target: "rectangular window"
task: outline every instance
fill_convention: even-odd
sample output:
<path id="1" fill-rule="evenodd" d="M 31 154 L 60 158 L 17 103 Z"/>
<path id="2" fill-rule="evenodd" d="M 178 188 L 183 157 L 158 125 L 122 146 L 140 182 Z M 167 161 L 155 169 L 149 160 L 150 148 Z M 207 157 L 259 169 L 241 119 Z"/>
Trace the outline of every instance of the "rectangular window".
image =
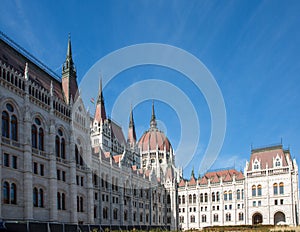
<path id="1" fill-rule="evenodd" d="M 278 205 L 278 200 L 275 200 L 274 203 L 274 205 Z"/>
<path id="2" fill-rule="evenodd" d="M 237 208 L 240 209 L 240 204 L 237 204 Z"/>
<path id="3" fill-rule="evenodd" d="M 80 176 L 76 175 L 76 184 L 79 185 L 79 177 Z"/>
<path id="4" fill-rule="evenodd" d="M 17 157 L 16 156 L 12 156 L 12 168 L 17 169 Z"/>
<path id="5" fill-rule="evenodd" d="M 33 170 L 34 174 L 38 174 L 38 164 L 35 162 L 34 161 Z"/>
<path id="6" fill-rule="evenodd" d="M 98 193 L 95 192 L 95 200 L 98 200 Z"/>
<path id="7" fill-rule="evenodd" d="M 227 210 L 227 205 L 225 205 L 225 210 Z"/>
<path id="8" fill-rule="evenodd" d="M 102 194 L 102 199 L 103 203 L 105 200 L 105 196 L 106 195 Z"/>
<path id="9" fill-rule="evenodd" d="M 261 206 L 261 201 L 258 201 L 258 206 Z"/>
<path id="10" fill-rule="evenodd" d="M 85 185 L 84 184 L 84 177 L 81 177 L 81 186 Z"/>
<path id="11" fill-rule="evenodd" d="M 108 203 L 109 200 L 108 195 L 106 195 L 106 200 Z"/>
<path id="12" fill-rule="evenodd" d="M 217 206 L 217 210 L 219 210 L 219 206 Z"/>
<path id="13" fill-rule="evenodd" d="M 42 164 L 40 164 L 40 175 L 43 176 L 44 176 L 44 165 Z"/>
<path id="14" fill-rule="evenodd" d="M 4 161 L 3 159 L 4 166 L 9 167 L 9 154 L 4 153 Z"/>
<path id="15" fill-rule="evenodd" d="M 283 199 L 280 199 L 280 204 L 283 205 Z"/>
<path id="16" fill-rule="evenodd" d="M 253 201 L 253 205 L 255 208 L 256 204 L 256 201 Z"/>

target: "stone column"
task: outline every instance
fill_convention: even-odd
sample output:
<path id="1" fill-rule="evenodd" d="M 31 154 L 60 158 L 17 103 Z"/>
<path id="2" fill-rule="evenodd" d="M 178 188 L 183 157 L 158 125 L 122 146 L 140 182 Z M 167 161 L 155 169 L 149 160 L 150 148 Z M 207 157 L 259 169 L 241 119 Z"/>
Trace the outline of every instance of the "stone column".
<path id="1" fill-rule="evenodd" d="M 77 195 L 76 176 L 76 170 L 75 151 L 75 141 L 73 131 L 71 131 L 70 136 L 70 146 L 69 151 L 70 151 L 69 155 L 69 159 L 70 163 L 69 170 L 70 175 L 69 176 L 70 190 L 68 198 L 70 198 L 68 200 L 70 203 L 69 207 L 71 212 L 70 223 L 78 223 L 77 212 Z"/>
<path id="2" fill-rule="evenodd" d="M 32 220 L 33 218 L 33 212 L 32 191 L 33 193 L 32 186 L 32 164 L 31 143 L 31 136 L 29 136 L 31 133 L 31 126 L 30 109 L 28 105 L 25 105 L 24 110 L 24 138 L 26 138 L 24 142 L 24 218 L 27 220 Z M 27 136 L 25 136 L 26 132 Z"/>
<path id="3" fill-rule="evenodd" d="M 56 164 L 55 143 L 55 138 L 56 134 L 55 125 L 55 120 L 52 118 L 50 121 L 50 125 L 48 145 L 49 153 L 49 192 L 48 190 L 49 196 L 49 200 L 50 218 L 49 216 L 50 221 L 58 221 L 58 219 L 57 212 L 58 214 L 57 205 L 57 175 Z M 51 106 L 52 108 L 52 103 Z"/>

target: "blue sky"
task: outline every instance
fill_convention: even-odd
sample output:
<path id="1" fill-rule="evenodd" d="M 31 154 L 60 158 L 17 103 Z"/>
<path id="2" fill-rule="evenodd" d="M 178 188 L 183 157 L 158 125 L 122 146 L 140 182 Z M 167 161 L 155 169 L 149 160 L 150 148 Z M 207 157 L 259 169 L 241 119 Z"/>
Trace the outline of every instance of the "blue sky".
<path id="1" fill-rule="evenodd" d="M 282 139 L 284 147 L 290 147 L 293 156 L 300 160 L 300 88 L 299 84 L 300 62 L 300 13 L 300 1 L 197 1 L 88 1 L 19 1 L 5 0 L 1 2 L 0 17 L 0 30 L 11 38 L 59 74 L 66 54 L 67 36 L 70 31 L 72 39 L 73 57 L 76 65 L 79 81 L 99 59 L 116 50 L 131 45 L 145 43 L 163 43 L 183 49 L 197 57 L 210 71 L 218 84 L 223 95 L 227 114 L 227 124 L 224 144 L 217 160 L 210 169 L 234 166 L 238 169 L 243 169 L 246 160 L 250 157 L 251 145 L 258 146 L 279 143 Z M 181 89 L 190 99 L 194 106 L 198 115 L 201 133 L 197 151 L 192 161 L 185 169 L 185 176 L 189 176 L 193 165 L 196 171 L 207 147 L 211 131 L 211 120 L 209 108 L 203 95 L 189 79 L 176 71 L 166 68 L 150 65 L 128 69 L 116 76 L 104 89 L 107 112 L 111 112 L 114 102 L 122 91 L 136 82 L 153 78 L 169 82 Z M 156 115 L 160 122 L 160 127 L 165 130 L 174 148 L 178 146 L 180 138 L 180 120 L 185 120 L 176 116 L 176 110 L 161 101 L 155 101 Z M 151 113 L 151 99 L 135 106 L 134 113 L 138 137 L 148 128 Z M 87 102 L 87 107 L 94 107 Z"/>

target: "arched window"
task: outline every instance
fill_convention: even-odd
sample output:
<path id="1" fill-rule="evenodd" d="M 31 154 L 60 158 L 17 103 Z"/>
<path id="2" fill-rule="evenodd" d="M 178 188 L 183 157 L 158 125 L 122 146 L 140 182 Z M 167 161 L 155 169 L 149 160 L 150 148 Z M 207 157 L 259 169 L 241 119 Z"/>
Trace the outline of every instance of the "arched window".
<path id="1" fill-rule="evenodd" d="M 240 190 L 238 188 L 237 193 L 237 200 L 240 200 Z"/>
<path id="2" fill-rule="evenodd" d="M 64 159 L 65 159 L 65 139 L 63 138 L 61 138 L 61 148 L 60 146 L 61 152 L 61 158 Z"/>
<path id="3" fill-rule="evenodd" d="M 128 214 L 126 209 L 124 212 L 124 221 L 127 221 L 128 218 Z"/>
<path id="4" fill-rule="evenodd" d="M 226 221 L 231 221 L 231 215 L 232 214 L 228 213 L 226 215 Z"/>
<path id="5" fill-rule="evenodd" d="M 242 188 L 241 193 L 241 199 L 244 199 L 244 190 Z"/>
<path id="6" fill-rule="evenodd" d="M 60 210 L 61 208 L 61 195 L 58 191 L 57 196 L 57 209 Z"/>
<path id="7" fill-rule="evenodd" d="M 38 141 L 38 149 L 42 151 L 44 150 L 44 132 L 42 128 L 39 128 Z"/>
<path id="8" fill-rule="evenodd" d="M 37 129 L 36 125 L 32 125 L 31 130 L 31 134 L 32 146 L 33 148 L 37 148 Z"/>
<path id="9" fill-rule="evenodd" d="M 200 202 L 203 203 L 203 193 L 201 193 L 200 196 Z"/>
<path id="10" fill-rule="evenodd" d="M 8 138 L 9 138 L 9 114 L 5 111 L 3 111 L 2 114 L 2 136 Z"/>
<path id="11" fill-rule="evenodd" d="M 118 219 L 118 209 L 115 208 L 113 211 L 113 219 L 116 220 Z"/>
<path id="12" fill-rule="evenodd" d="M 189 202 L 191 205 L 192 201 L 192 195 L 190 193 L 189 198 Z"/>
<path id="13" fill-rule="evenodd" d="M 18 139 L 18 132 L 17 117 L 14 115 L 12 115 L 11 118 L 11 139 L 17 141 Z"/>
<path id="14" fill-rule="evenodd" d="M 178 196 L 178 204 L 181 204 L 181 196 Z"/>
<path id="15" fill-rule="evenodd" d="M 14 110 L 13 106 L 9 103 L 7 103 L 6 106 L 7 111 L 3 111 L 2 114 L 2 136 L 17 141 L 18 139 L 18 122 L 17 117 L 13 114 Z"/>
<path id="16" fill-rule="evenodd" d="M 243 213 L 241 211 L 239 214 L 239 221 L 242 221 L 244 217 Z"/>
<path id="17" fill-rule="evenodd" d="M 202 215 L 202 222 L 206 222 L 206 215 Z"/>
<path id="18" fill-rule="evenodd" d="M 80 199 L 79 201 L 79 196 L 77 196 L 77 212 L 80 212 L 80 201 L 79 203 Z"/>
<path id="19" fill-rule="evenodd" d="M 193 203 L 196 203 L 196 194 L 193 194 Z"/>
<path id="20" fill-rule="evenodd" d="M 44 207 L 44 193 L 43 189 L 39 189 L 38 205 L 40 207 Z"/>
<path id="21" fill-rule="evenodd" d="M 10 194 L 9 187 L 9 183 L 5 181 L 3 184 L 3 203 L 5 204 L 9 204 L 9 198 Z"/>
<path id="22" fill-rule="evenodd" d="M 66 204 L 65 193 L 62 193 L 61 196 L 62 201 L 61 206 L 62 204 L 62 210 L 65 210 L 66 209 L 65 202 Z"/>
<path id="23" fill-rule="evenodd" d="M 80 212 L 83 212 L 83 197 L 80 197 Z"/>
<path id="24" fill-rule="evenodd" d="M 60 141 L 59 136 L 56 136 L 55 141 L 55 145 L 56 157 L 60 157 Z"/>
<path id="25" fill-rule="evenodd" d="M 212 200 L 214 203 L 216 199 L 215 198 L 215 192 L 213 192 L 212 195 Z"/>
<path id="26" fill-rule="evenodd" d="M 282 182 L 280 182 L 279 187 L 279 192 L 280 194 L 284 194 L 284 183 Z"/>
<path id="27" fill-rule="evenodd" d="M 217 192 L 217 201 L 220 201 L 220 192 Z"/>
<path id="28" fill-rule="evenodd" d="M 14 183 L 11 184 L 10 195 L 10 203 L 12 204 L 16 204 L 17 202 L 17 193 L 16 184 Z"/>
<path id="29" fill-rule="evenodd" d="M 213 220 L 214 222 L 218 222 L 218 214 L 214 214 Z"/>
<path id="30" fill-rule="evenodd" d="M 263 186 L 259 185 L 257 187 L 257 195 L 260 196 L 262 195 L 262 187 Z"/>
<path id="31" fill-rule="evenodd" d="M 65 156 L 66 153 L 65 152 L 66 148 L 65 141 L 63 133 L 61 129 L 58 129 L 58 132 L 55 139 L 55 144 L 56 156 L 61 158 L 63 159 L 67 158 Z"/>
<path id="32" fill-rule="evenodd" d="M 276 195 L 278 194 L 278 185 L 279 184 L 275 183 L 273 185 L 273 194 Z"/>
<path id="33" fill-rule="evenodd" d="M 227 191 L 224 191 L 224 201 L 227 201 L 228 197 L 227 199 Z"/>
<path id="34" fill-rule="evenodd" d="M 254 184 L 252 187 L 252 196 L 256 196 L 256 186 Z"/>
<path id="35" fill-rule="evenodd" d="M 228 194 L 229 201 L 230 200 L 232 200 L 232 191 L 230 190 Z"/>
<path id="36" fill-rule="evenodd" d="M 204 196 L 206 198 L 204 200 L 206 201 L 204 202 L 208 202 L 208 194 L 206 192 Z"/>
<path id="37" fill-rule="evenodd" d="M 185 196 L 183 194 L 182 199 L 182 204 L 185 204 Z"/>
<path id="38" fill-rule="evenodd" d="M 79 153 L 77 145 L 75 145 L 75 156 L 76 164 L 79 164 Z M 102 187 L 104 187 L 103 185 Z"/>
<path id="39" fill-rule="evenodd" d="M 192 215 L 190 217 L 190 222 L 193 223 L 195 222 L 195 217 L 196 216 Z"/>
<path id="40" fill-rule="evenodd" d="M 33 191 L 33 205 L 34 207 L 38 207 L 38 192 L 37 188 L 34 188 Z"/>

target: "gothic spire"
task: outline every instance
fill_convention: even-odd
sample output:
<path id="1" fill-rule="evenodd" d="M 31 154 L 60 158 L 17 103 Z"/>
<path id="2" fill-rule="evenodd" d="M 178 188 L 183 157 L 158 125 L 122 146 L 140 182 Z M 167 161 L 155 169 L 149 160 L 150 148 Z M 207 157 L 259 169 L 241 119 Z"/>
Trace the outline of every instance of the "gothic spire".
<path id="1" fill-rule="evenodd" d="M 95 115 L 95 121 L 99 122 L 103 122 L 106 118 L 106 113 L 104 101 L 102 89 L 102 77 L 100 77 L 99 86 L 99 90 L 98 95 L 96 108 Z"/>
<path id="2" fill-rule="evenodd" d="M 136 136 L 135 127 L 133 115 L 133 110 L 131 105 L 131 107 L 129 121 L 128 136 L 128 140 L 127 138 L 128 143 L 132 146 L 134 146 L 136 142 Z"/>
<path id="3" fill-rule="evenodd" d="M 157 126 L 155 112 L 154 105 L 154 101 L 152 101 L 152 114 L 150 123 L 150 127 L 152 128 L 156 128 Z"/>
<path id="4" fill-rule="evenodd" d="M 78 93 L 77 76 L 72 56 L 71 40 L 70 33 L 68 37 L 68 42 L 66 59 L 63 65 L 62 72 L 62 87 L 66 103 L 70 104 L 72 98 L 73 103 L 76 97 L 77 98 Z"/>

